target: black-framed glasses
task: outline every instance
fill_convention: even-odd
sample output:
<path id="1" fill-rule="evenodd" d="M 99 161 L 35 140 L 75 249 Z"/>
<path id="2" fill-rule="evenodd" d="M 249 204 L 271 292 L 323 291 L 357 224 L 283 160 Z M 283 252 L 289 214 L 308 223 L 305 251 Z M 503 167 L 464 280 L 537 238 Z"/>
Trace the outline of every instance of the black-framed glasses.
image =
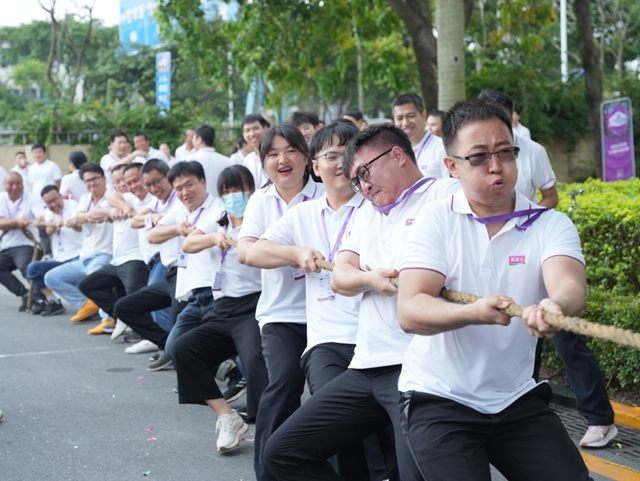
<path id="1" fill-rule="evenodd" d="M 341 160 L 344 154 L 336 152 L 327 152 L 327 153 L 320 155 L 314 159 L 312 160 L 316 160 L 316 161 L 322 157 L 325 157 L 326 161 L 331 164 L 335 164 L 337 162 Z"/>
<path id="2" fill-rule="evenodd" d="M 519 147 L 510 147 L 494 152 L 481 152 L 465 156 L 450 155 L 452 158 L 469 161 L 470 165 L 475 167 L 478 166 L 482 166 L 488 164 L 493 156 L 496 155 L 500 161 L 505 162 L 513 161 L 517 159 L 520 149 Z"/>
<path id="3" fill-rule="evenodd" d="M 96 176 L 91 178 L 85 179 L 84 178 L 84 183 L 87 184 L 96 182 L 104 177 L 102 176 Z"/>
<path id="4" fill-rule="evenodd" d="M 155 188 L 157 188 L 162 181 L 165 177 L 166 176 L 163 176 L 158 179 L 152 182 L 143 184 L 143 187 L 148 190 L 152 187 Z"/>
<path id="5" fill-rule="evenodd" d="M 358 168 L 356 173 L 356 177 L 350 179 L 350 186 L 352 190 L 356 193 L 360 191 L 361 187 L 360 182 L 366 182 L 370 176 L 370 171 L 368 167 L 374 162 L 382 157 L 392 151 L 393 148 L 390 148 L 373 159 L 363 164 Z"/>

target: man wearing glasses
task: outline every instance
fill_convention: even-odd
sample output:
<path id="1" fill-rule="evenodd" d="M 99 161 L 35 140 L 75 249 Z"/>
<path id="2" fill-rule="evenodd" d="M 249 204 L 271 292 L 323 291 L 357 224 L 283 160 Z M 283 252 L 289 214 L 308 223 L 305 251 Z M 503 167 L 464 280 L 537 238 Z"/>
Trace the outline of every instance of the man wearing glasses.
<path id="1" fill-rule="evenodd" d="M 265 449 L 267 467 L 278 480 L 320 479 L 331 480 L 341 479 L 327 461 L 328 457 L 390 423 L 394 430 L 397 470 L 389 471 L 389 479 L 407 481 L 422 479 L 403 439 L 398 410 L 399 397 L 397 384 L 405 352 L 413 336 L 401 331 L 397 316 L 397 289 L 389 279 L 396 277 L 402 249 L 414 220 L 423 206 L 432 201 L 450 196 L 459 189 L 459 182 L 453 179 L 425 179 L 420 171 L 408 136 L 397 127 L 387 123 L 370 126 L 353 137 L 347 146 L 342 161 L 342 169 L 353 191 L 359 192 L 368 201 L 360 210 L 348 238 L 342 243 L 331 280 L 331 288 L 337 294 L 349 297 L 362 295 L 358 316 L 355 353 L 348 369 L 317 392 L 272 435 Z M 387 454 L 393 456 L 393 448 Z"/>
<path id="2" fill-rule="evenodd" d="M 81 226 L 83 237 L 82 248 L 80 252 L 79 259 L 57 267 L 47 272 L 44 279 L 45 285 L 79 310 L 70 320 L 75 323 L 86 320 L 98 312 L 99 307 L 79 291 L 78 284 L 84 277 L 98 270 L 112 260 L 113 223 L 108 222 L 110 206 L 107 201 L 106 177 L 102 168 L 98 164 L 88 163 L 81 167 L 80 174 L 89 192 L 81 197 L 78 203 L 78 209 L 75 217 L 65 222 L 66 226 L 73 227 Z"/>

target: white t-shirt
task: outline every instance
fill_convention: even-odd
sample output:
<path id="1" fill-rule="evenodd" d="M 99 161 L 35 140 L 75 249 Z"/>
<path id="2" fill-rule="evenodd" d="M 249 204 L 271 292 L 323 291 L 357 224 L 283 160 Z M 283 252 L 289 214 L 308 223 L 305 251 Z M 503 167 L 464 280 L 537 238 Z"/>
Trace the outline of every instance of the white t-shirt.
<path id="1" fill-rule="evenodd" d="M 545 212 L 525 230 L 518 230 L 531 216 L 525 215 L 509 220 L 498 234 L 489 239 L 486 226 L 472 219 L 473 213 L 463 192 L 459 191 L 452 198 L 429 205 L 420 212 L 404 248 L 400 269 L 429 269 L 443 274 L 446 288 L 480 295 L 503 294 L 511 297 L 521 306 L 535 305 L 548 295 L 543 283 L 541 267 L 544 261 L 552 256 L 570 256 L 584 263 L 576 227 L 564 214 L 551 210 Z M 487 325 L 473 325 L 431 336 L 415 336 L 407 352 L 399 382 L 400 391 L 418 390 L 453 400 L 486 414 L 499 413 L 537 385 L 532 377 L 537 339 L 529 334 L 520 318 L 513 318 L 509 326 Z M 520 211 L 537 207 L 518 193 L 515 210 Z"/>
<path id="2" fill-rule="evenodd" d="M 4 186 L 4 180 L 6 176 L 7 172 L 1 165 L 0 168 L 0 192 L 4 192 L 5 191 Z"/>
<path id="3" fill-rule="evenodd" d="M 131 225 L 131 219 L 113 220 L 113 257 L 111 261 L 111 265 L 118 266 L 130 261 L 139 261 L 148 262 L 143 255 L 142 251 L 143 246 L 140 242 L 139 229 L 134 229 Z M 125 193 L 123 197 L 126 203 L 133 207 L 137 213 L 141 204 L 145 202 L 149 202 L 153 196 L 149 193 L 142 202 L 133 194 L 129 193 Z M 150 249 L 150 245 L 145 246 Z"/>
<path id="4" fill-rule="evenodd" d="M 556 178 L 546 151 L 544 147 L 533 141 L 518 136 L 514 136 L 515 145 L 521 148 L 517 160 L 518 176 L 516 185 L 516 189 L 531 201 L 538 204 L 537 190 L 547 189 L 555 185 Z"/>
<path id="5" fill-rule="evenodd" d="M 121 159 L 116 156 L 113 152 L 109 152 L 100 159 L 100 165 L 104 171 L 105 176 L 107 180 L 107 184 L 111 186 L 112 180 L 112 173 L 109 168 L 112 164 L 120 161 Z"/>
<path id="6" fill-rule="evenodd" d="M 64 176 L 61 181 L 60 194 L 67 199 L 72 199 L 77 202 L 83 194 L 89 193 L 84 182 L 80 177 L 80 171 L 78 170 Z"/>
<path id="7" fill-rule="evenodd" d="M 449 178 L 450 174 L 444 163 L 444 159 L 446 154 L 441 138 L 432 134 L 428 130 L 420 141 L 413 149 L 415 153 L 418 166 L 423 174 L 427 178 Z"/>
<path id="8" fill-rule="evenodd" d="M 402 248 L 406 241 L 410 228 L 422 206 L 436 200 L 450 196 L 460 188 L 459 181 L 452 179 L 429 180 L 423 184 L 410 196 L 386 215 L 376 211 L 369 202 L 360 210 L 350 235 L 343 243 L 341 251 L 349 251 L 359 255 L 360 268 L 365 271 L 380 268 L 396 269 L 399 265 Z M 355 353 L 349 368 L 364 369 L 402 364 L 405 351 L 412 337 L 400 328 L 397 316 L 397 296 L 387 297 L 377 291 L 371 290 L 364 293 L 360 307 Z M 403 198 L 409 189 L 399 197 Z"/>
<path id="9" fill-rule="evenodd" d="M 244 265 L 238 261 L 236 247 L 231 247 L 225 250 L 224 259 L 223 252 L 219 247 L 212 247 L 210 250 L 216 270 L 213 274 L 214 285 L 213 290 L 214 298 L 227 297 L 237 298 L 257 292 L 261 292 L 261 270 L 257 268 Z M 210 216 L 204 221 L 198 224 L 198 229 L 205 234 L 217 232 L 226 233 L 237 241 L 241 226 L 232 229 L 230 222 L 226 227 L 219 226 L 217 218 Z M 222 280 L 218 286 L 215 280 L 215 276 Z M 224 274 L 217 274 L 221 272 Z"/>
<path id="10" fill-rule="evenodd" d="M 194 289 L 211 286 L 215 270 L 210 248 L 195 254 L 186 254 L 181 251 L 181 247 L 184 240 L 184 236 L 178 236 L 179 242 L 179 251 L 176 255 L 178 263 L 175 298 L 180 301 L 186 301 Z M 208 219 L 213 218 L 219 219 L 222 214 L 219 203 L 209 194 L 203 204 L 191 212 L 180 202 L 160 220 L 159 225 L 170 226 L 187 221 L 193 226 L 198 227 L 200 222 L 204 222 Z"/>
<path id="11" fill-rule="evenodd" d="M 139 250 L 143 261 L 147 264 L 155 254 L 159 252 L 160 246 L 159 244 L 151 244 L 148 240 L 148 238 L 146 226 L 138 229 L 134 229 L 137 233 L 139 245 Z M 147 193 L 146 197 L 141 201 L 138 197 L 128 191 L 123 197 L 126 203 L 129 205 L 138 213 L 147 208 L 152 210 L 157 205 L 159 206 L 161 202 L 156 197 L 149 193 Z"/>
<path id="12" fill-rule="evenodd" d="M 251 152 L 243 159 L 242 164 L 249 169 L 252 174 L 254 178 L 256 189 L 262 188 L 269 180 L 268 176 L 265 172 L 260 159 L 254 150 L 253 152 Z"/>
<path id="13" fill-rule="evenodd" d="M 519 122 L 518 127 L 512 127 L 513 131 L 513 133 L 519 136 L 520 137 L 525 138 L 531 140 L 531 134 L 529 129 L 520 123 Z"/>
<path id="14" fill-rule="evenodd" d="M 182 241 L 179 237 L 175 237 L 158 245 L 162 264 L 167 267 L 177 260 Z M 165 203 L 158 199 L 148 205 L 152 212 L 166 216 L 172 209 L 177 208 L 182 205 L 177 198 L 175 192 L 173 190 Z M 148 231 L 152 229 L 149 228 L 150 222 L 150 218 L 144 230 L 148 240 Z"/>
<path id="15" fill-rule="evenodd" d="M 288 210 L 282 218 L 260 237 L 280 244 L 310 247 L 320 251 L 328 261 L 334 262 L 341 244 L 348 237 L 357 214 L 366 203 L 360 194 L 355 194 L 349 202 L 335 211 L 327 205 L 326 194 L 319 199 L 296 205 Z M 333 293 L 329 286 L 331 275 L 329 271 L 323 270 L 319 273 L 306 273 L 305 280 L 306 290 L 307 338 L 306 351 L 319 344 L 331 342 L 347 344 L 355 344 L 358 324 L 358 313 L 362 296 L 346 297 Z M 335 251 L 335 257 L 331 256 L 331 251 Z"/>
<path id="16" fill-rule="evenodd" d="M 145 157 L 137 156 L 133 159 L 132 163 L 141 163 L 143 164 L 147 162 L 147 160 L 154 159 L 159 159 L 165 161 L 168 165 L 170 161 L 162 151 L 150 147 L 148 152 Z"/>
<path id="17" fill-rule="evenodd" d="M 113 230 L 113 226 L 112 222 L 94 223 L 87 222 L 83 224 L 82 232 L 84 236 L 80 256 L 81 260 L 87 258 L 99 253 L 112 255 Z M 101 208 L 109 209 L 110 207 L 105 197 L 111 192 L 106 191 L 105 195 L 96 203 L 93 202 L 91 193 L 84 194 L 80 199 L 78 203 L 78 212 L 87 212 L 96 205 Z"/>
<path id="18" fill-rule="evenodd" d="M 30 182 L 28 174 L 29 170 L 29 165 L 23 169 L 18 166 L 19 165 L 14 165 L 10 170 L 10 171 L 19 173 L 22 177 L 25 188 L 27 187 L 27 183 L 28 184 L 30 188 Z"/>
<path id="19" fill-rule="evenodd" d="M 230 160 L 233 165 L 237 164 L 242 165 L 244 161 L 245 157 L 245 156 L 241 150 L 238 150 L 238 151 L 234 153 L 230 156 Z"/>
<path id="20" fill-rule="evenodd" d="M 196 153 L 196 149 L 195 148 L 191 150 L 187 150 L 186 144 L 182 145 L 176 149 L 175 154 L 176 163 L 179 162 L 187 160 L 188 158 L 192 156 Z"/>
<path id="21" fill-rule="evenodd" d="M 0 217 L 11 219 L 16 219 L 21 218 L 34 220 L 40 217 L 43 213 L 42 204 L 30 193 L 23 191 L 22 195 L 13 203 L 6 192 L 0 193 Z M 25 236 L 21 229 L 12 229 L 6 233 L 0 242 L 0 251 L 13 247 L 24 246 L 33 246 L 33 242 Z M 27 228 L 34 236 L 36 240 L 39 240 L 38 228 L 30 224 Z"/>
<path id="22" fill-rule="evenodd" d="M 294 278 L 294 272 L 289 266 L 279 268 L 262 270 L 262 285 L 266 286 L 261 295 L 256 310 L 256 318 L 261 326 L 267 323 L 276 322 L 306 323 L 306 313 L 305 284 L 303 278 L 295 274 L 298 279 Z M 276 223 L 288 209 L 307 200 L 319 198 L 324 192 L 323 184 L 316 184 L 310 177 L 304 188 L 287 205 L 278 193 L 274 184 L 262 189 L 257 190 L 250 198 L 244 216 L 239 238 L 249 237 L 259 239 L 266 231 L 270 227 Z"/>
<path id="23" fill-rule="evenodd" d="M 207 192 L 214 197 L 219 197 L 217 186 L 218 178 L 221 172 L 226 168 L 232 165 L 229 158 L 216 152 L 214 148 L 210 147 L 206 147 L 200 149 L 187 160 L 193 160 L 199 162 L 203 167 L 205 174 Z"/>
<path id="24" fill-rule="evenodd" d="M 83 238 L 83 234 L 70 227 L 62 226 L 55 231 L 50 237 L 53 257 L 56 261 L 63 262 L 79 256 L 82 248 Z M 62 211 L 59 215 L 46 208 L 44 212 L 44 222 L 52 222 L 61 219 L 65 221 L 75 218 L 79 204 L 74 200 L 64 200 L 64 206 Z"/>
<path id="25" fill-rule="evenodd" d="M 44 202 L 41 198 L 41 192 L 43 188 L 49 185 L 56 185 L 56 181 L 61 180 L 62 176 L 61 170 L 55 162 L 47 159 L 41 164 L 34 162 L 29 168 L 29 177 L 32 184 L 32 192 L 40 201 L 44 206 Z"/>

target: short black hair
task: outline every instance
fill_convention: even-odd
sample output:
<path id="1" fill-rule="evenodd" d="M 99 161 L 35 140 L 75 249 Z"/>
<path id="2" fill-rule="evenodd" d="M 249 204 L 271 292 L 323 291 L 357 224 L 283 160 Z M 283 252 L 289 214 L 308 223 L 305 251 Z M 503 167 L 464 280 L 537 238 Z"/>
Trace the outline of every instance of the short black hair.
<path id="1" fill-rule="evenodd" d="M 457 139 L 457 135 L 461 128 L 471 123 L 495 119 L 502 121 L 508 128 L 512 136 L 512 130 L 511 117 L 501 105 L 491 101 L 486 101 L 478 98 L 462 101 L 457 103 L 449 110 L 445 116 L 442 127 L 442 139 L 447 155 L 451 155 L 451 148 L 455 143 Z"/>
<path id="2" fill-rule="evenodd" d="M 196 128 L 195 132 L 197 137 L 201 138 L 207 147 L 211 147 L 214 145 L 215 137 L 215 129 L 209 125 L 203 124 Z"/>
<path id="3" fill-rule="evenodd" d="M 112 174 L 122 169 L 124 174 L 124 170 L 129 164 L 120 164 L 111 169 L 110 169 Z"/>
<path id="4" fill-rule="evenodd" d="M 294 126 L 298 127 L 306 123 L 310 124 L 315 127 L 319 126 L 320 121 L 317 114 L 313 112 L 305 111 L 295 111 L 291 116 L 291 122 Z"/>
<path id="5" fill-rule="evenodd" d="M 264 129 L 271 127 L 270 123 L 261 115 L 259 114 L 250 114 L 246 116 L 242 120 L 241 124 L 241 128 L 243 128 L 245 124 L 250 124 L 255 122 L 259 122 Z"/>
<path id="6" fill-rule="evenodd" d="M 397 106 L 404 105 L 412 103 L 421 114 L 424 110 L 424 103 L 421 97 L 414 93 L 405 93 L 395 97 L 392 103 L 392 110 Z"/>
<path id="7" fill-rule="evenodd" d="M 151 172 L 151 170 L 156 170 L 164 176 L 167 176 L 169 172 L 169 167 L 167 163 L 163 160 L 159 159 L 149 159 L 142 167 L 141 174 L 146 174 Z"/>
<path id="8" fill-rule="evenodd" d="M 514 104 L 513 111 L 514 112 L 515 112 L 519 115 L 521 115 L 523 110 L 521 106 L 517 104 Z"/>
<path id="9" fill-rule="evenodd" d="M 32 145 L 31 150 L 32 152 L 37 149 L 41 149 L 46 152 L 46 148 L 44 144 L 39 142 L 37 142 Z"/>
<path id="10" fill-rule="evenodd" d="M 339 144 L 337 145 L 343 146 L 347 144 L 354 136 L 358 134 L 359 130 L 351 121 L 341 122 L 337 122 L 337 121 L 316 131 L 311 141 L 309 148 L 311 158 L 315 159 L 319 152 L 327 148 L 332 144 L 334 135 L 338 138 Z"/>
<path id="11" fill-rule="evenodd" d="M 55 185 L 48 185 L 41 189 L 41 197 L 42 197 L 51 191 L 55 191 L 59 193 L 59 190 L 57 186 Z"/>
<path id="12" fill-rule="evenodd" d="M 84 181 L 84 174 L 88 172 L 91 172 L 99 174 L 100 176 L 104 176 L 104 171 L 100 165 L 93 163 L 88 162 L 80 167 L 80 176 Z"/>
<path id="13" fill-rule="evenodd" d="M 206 182 L 205 173 L 203 167 L 199 162 L 195 161 L 182 161 L 174 165 L 170 170 L 168 176 L 168 181 L 173 185 L 174 181 L 179 177 L 186 176 L 195 176 L 198 181 L 205 179 Z"/>
<path id="14" fill-rule="evenodd" d="M 356 120 L 363 120 L 363 112 L 358 109 L 353 108 L 345 111 L 342 116 L 349 116 L 355 119 Z"/>
<path id="15" fill-rule="evenodd" d="M 110 143 L 113 143 L 117 137 L 125 137 L 126 140 L 129 141 L 127 134 L 123 131 L 119 130 L 114 130 L 110 135 Z"/>
<path id="16" fill-rule="evenodd" d="M 139 132 L 134 135 L 134 138 L 137 137 L 141 136 L 145 138 L 148 142 L 149 141 L 149 137 L 143 132 Z"/>
<path id="17" fill-rule="evenodd" d="M 404 131 L 390 123 L 386 122 L 370 126 L 356 134 L 348 144 L 342 159 L 342 169 L 345 177 L 349 178 L 354 156 L 361 147 L 368 146 L 377 146 L 385 150 L 394 146 L 399 146 L 410 160 L 415 164 L 416 160 L 410 139 Z"/>
<path id="18" fill-rule="evenodd" d="M 290 146 L 301 152 L 307 161 L 305 173 L 303 178 L 305 185 L 312 171 L 310 159 L 309 149 L 304 137 L 299 129 L 290 125 L 283 124 L 269 128 L 264 134 L 260 142 L 259 151 L 261 162 L 264 168 L 264 162 L 272 146 L 273 141 L 276 136 L 280 136 L 286 139 Z"/>
<path id="19" fill-rule="evenodd" d="M 78 169 L 87 162 L 87 158 L 83 151 L 74 151 L 69 154 L 69 159 L 70 163 L 72 163 L 76 169 Z"/>
<path id="20" fill-rule="evenodd" d="M 25 156 L 26 158 L 26 155 L 24 151 L 19 151 L 14 154 L 14 159 L 19 155 Z"/>
<path id="21" fill-rule="evenodd" d="M 488 101 L 496 103 L 505 108 L 511 117 L 514 109 L 514 101 L 512 97 L 505 93 L 500 91 L 488 89 L 485 89 L 479 94 L 478 98 L 484 101 Z"/>
<path id="22" fill-rule="evenodd" d="M 135 162 L 134 163 L 126 164 L 125 163 L 124 172 L 125 173 L 129 170 L 133 169 L 137 169 L 140 172 L 143 166 L 143 164 Z M 156 160 L 158 159 L 153 159 Z"/>
<path id="23" fill-rule="evenodd" d="M 440 110 L 434 110 L 428 113 L 430 114 L 427 115 L 432 116 L 439 117 L 443 120 L 446 114 L 444 111 Z"/>

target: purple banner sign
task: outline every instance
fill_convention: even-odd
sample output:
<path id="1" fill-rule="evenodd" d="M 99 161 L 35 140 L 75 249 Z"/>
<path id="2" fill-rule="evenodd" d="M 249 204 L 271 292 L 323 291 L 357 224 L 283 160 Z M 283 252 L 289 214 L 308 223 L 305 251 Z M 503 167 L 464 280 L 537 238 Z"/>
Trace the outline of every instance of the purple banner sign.
<path id="1" fill-rule="evenodd" d="M 602 142 L 603 181 L 627 180 L 635 176 L 635 165 L 631 100 L 626 97 L 602 102 L 600 109 Z"/>

